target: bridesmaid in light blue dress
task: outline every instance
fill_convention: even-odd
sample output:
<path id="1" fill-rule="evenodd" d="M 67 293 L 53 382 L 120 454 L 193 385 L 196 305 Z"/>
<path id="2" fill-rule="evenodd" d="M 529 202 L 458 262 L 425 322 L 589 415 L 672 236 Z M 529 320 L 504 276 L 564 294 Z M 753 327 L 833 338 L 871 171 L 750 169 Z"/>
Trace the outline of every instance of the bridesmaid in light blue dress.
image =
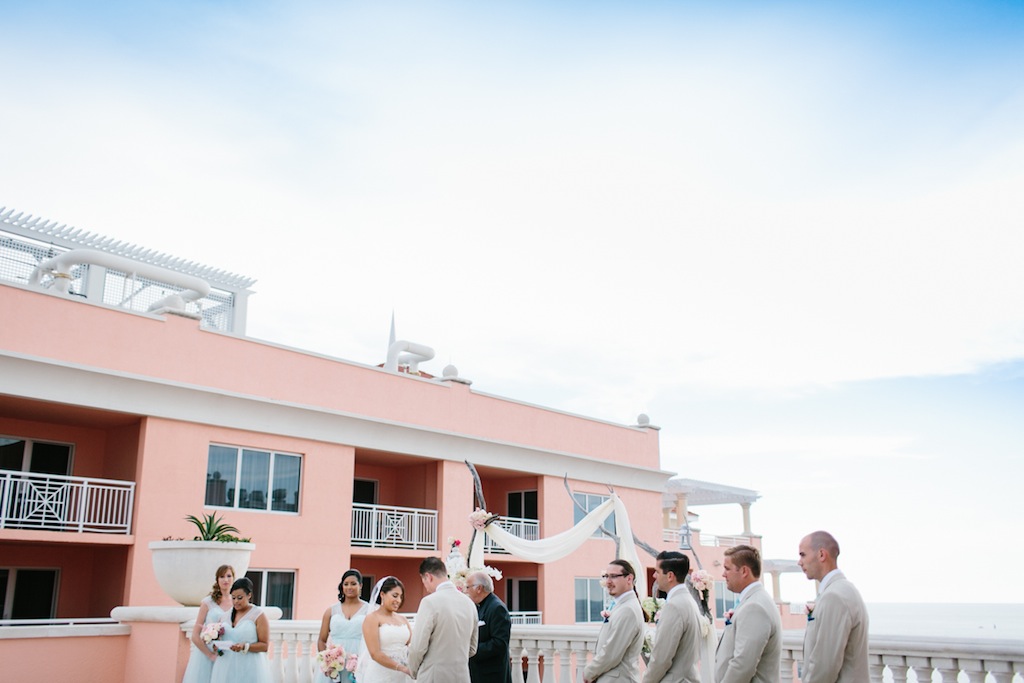
<path id="1" fill-rule="evenodd" d="M 328 643 L 341 646 L 349 654 L 359 654 L 362 641 L 362 625 L 370 605 L 359 598 L 362 587 L 362 575 L 356 569 L 350 569 L 344 573 L 338 586 L 339 594 L 339 602 L 334 603 L 324 614 L 318 639 L 318 651 L 323 651 L 328 647 Z M 314 679 L 319 683 L 326 683 L 332 680 L 322 673 L 316 665 Z M 352 683 L 353 677 L 347 672 L 342 672 L 339 683 Z"/>
<path id="2" fill-rule="evenodd" d="M 222 565 L 217 569 L 215 582 L 211 594 L 202 600 L 191 636 L 190 658 L 183 678 L 183 683 L 209 683 L 214 662 L 218 659 L 214 649 L 203 641 L 201 637 L 202 629 L 208 624 L 219 622 L 225 613 L 230 611 L 232 605 L 230 590 L 234 580 L 234 569 L 229 565 Z"/>
<path id="3" fill-rule="evenodd" d="M 250 603 L 254 584 L 244 577 L 235 581 L 231 588 L 233 609 L 223 617 L 225 632 L 221 639 L 225 645 L 219 648 L 223 653 L 213 665 L 211 683 L 272 683 L 272 677 L 267 655 L 269 644 L 269 622 L 262 609 Z"/>

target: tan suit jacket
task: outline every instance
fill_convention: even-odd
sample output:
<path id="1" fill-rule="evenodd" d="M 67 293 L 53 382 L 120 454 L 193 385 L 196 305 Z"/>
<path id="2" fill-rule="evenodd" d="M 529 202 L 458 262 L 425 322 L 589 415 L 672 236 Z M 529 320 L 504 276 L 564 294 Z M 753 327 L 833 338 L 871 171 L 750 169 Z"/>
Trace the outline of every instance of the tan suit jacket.
<path id="1" fill-rule="evenodd" d="M 804 660 L 802 683 L 870 683 L 868 651 L 868 613 L 857 588 L 840 572 L 829 580 L 817 598 L 805 632 L 803 656 Z"/>
<path id="2" fill-rule="evenodd" d="M 635 592 L 630 590 L 617 597 L 607 622 L 602 625 L 593 658 L 584 668 L 584 679 L 588 681 L 607 683 L 614 681 L 627 681 L 631 683 L 641 683 L 639 662 L 645 634 L 645 625 L 641 606 Z"/>
<path id="3" fill-rule="evenodd" d="M 469 659 L 476 651 L 478 639 L 478 618 L 476 606 L 469 597 L 458 591 L 452 583 L 446 582 L 438 586 L 434 593 L 425 597 L 421 602 L 415 618 L 412 638 L 409 648 L 409 669 L 419 683 L 470 683 Z"/>
<path id="4" fill-rule="evenodd" d="M 701 619 L 696 602 L 684 585 L 672 591 L 670 597 L 659 612 L 653 647 L 643 680 L 644 683 L 701 683 L 699 665 L 701 637 Z"/>
<path id="5" fill-rule="evenodd" d="M 716 653 L 715 683 L 779 683 L 782 642 L 781 618 L 777 607 L 759 580 L 735 609 L 730 624 L 726 626 Z"/>

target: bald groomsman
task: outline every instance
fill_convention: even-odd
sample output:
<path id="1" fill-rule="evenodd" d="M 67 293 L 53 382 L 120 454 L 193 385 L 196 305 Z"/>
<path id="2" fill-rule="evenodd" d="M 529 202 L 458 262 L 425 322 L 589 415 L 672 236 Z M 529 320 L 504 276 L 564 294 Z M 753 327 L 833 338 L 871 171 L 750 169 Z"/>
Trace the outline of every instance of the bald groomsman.
<path id="1" fill-rule="evenodd" d="M 832 535 L 823 531 L 816 531 L 804 537 L 800 542 L 798 563 L 808 578 L 820 582 L 818 594 L 809 612 L 803 647 L 804 666 L 801 679 L 802 683 L 869 683 L 868 646 L 868 614 L 860 593 L 837 567 L 839 545 Z"/>
<path id="2" fill-rule="evenodd" d="M 777 607 L 760 581 L 761 561 L 759 550 L 751 546 L 742 545 L 729 548 L 725 553 L 723 576 L 730 591 L 739 594 L 739 603 L 728 618 L 716 654 L 715 683 L 779 683 L 782 642 L 781 618 Z"/>

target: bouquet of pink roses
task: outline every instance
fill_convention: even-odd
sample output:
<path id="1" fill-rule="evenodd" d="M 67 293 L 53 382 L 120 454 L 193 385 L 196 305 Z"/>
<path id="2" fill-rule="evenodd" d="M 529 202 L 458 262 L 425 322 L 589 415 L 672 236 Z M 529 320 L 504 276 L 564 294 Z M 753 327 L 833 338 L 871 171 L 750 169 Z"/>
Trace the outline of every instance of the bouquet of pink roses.
<path id="1" fill-rule="evenodd" d="M 224 634 L 225 630 L 224 624 L 217 622 L 216 622 L 205 625 L 201 632 L 200 636 L 205 643 L 209 644 L 213 641 L 218 639 Z"/>
<path id="2" fill-rule="evenodd" d="M 317 654 L 317 659 L 321 672 L 330 679 L 336 681 L 340 680 L 341 673 L 345 671 L 354 672 L 357 658 L 354 654 L 349 656 L 341 646 L 333 646 Z M 351 668 L 348 667 L 351 661 Z"/>

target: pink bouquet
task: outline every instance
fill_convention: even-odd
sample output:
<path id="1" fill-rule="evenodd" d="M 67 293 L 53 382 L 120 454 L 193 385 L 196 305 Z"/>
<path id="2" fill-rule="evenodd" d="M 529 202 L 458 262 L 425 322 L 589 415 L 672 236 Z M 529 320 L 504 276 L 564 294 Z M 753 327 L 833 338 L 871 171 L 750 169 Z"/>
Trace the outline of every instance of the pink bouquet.
<path id="1" fill-rule="evenodd" d="M 348 656 L 345 651 L 341 646 L 333 646 L 317 654 L 317 659 L 321 672 L 330 679 L 336 681 L 340 680 L 341 673 L 345 671 L 354 671 L 357 658 L 356 655 Z M 351 661 L 352 668 L 347 667 Z"/>
<path id="2" fill-rule="evenodd" d="M 224 624 L 217 622 L 216 622 L 205 625 L 201 632 L 200 636 L 205 643 L 209 644 L 213 641 L 218 639 L 224 634 L 225 630 Z"/>

